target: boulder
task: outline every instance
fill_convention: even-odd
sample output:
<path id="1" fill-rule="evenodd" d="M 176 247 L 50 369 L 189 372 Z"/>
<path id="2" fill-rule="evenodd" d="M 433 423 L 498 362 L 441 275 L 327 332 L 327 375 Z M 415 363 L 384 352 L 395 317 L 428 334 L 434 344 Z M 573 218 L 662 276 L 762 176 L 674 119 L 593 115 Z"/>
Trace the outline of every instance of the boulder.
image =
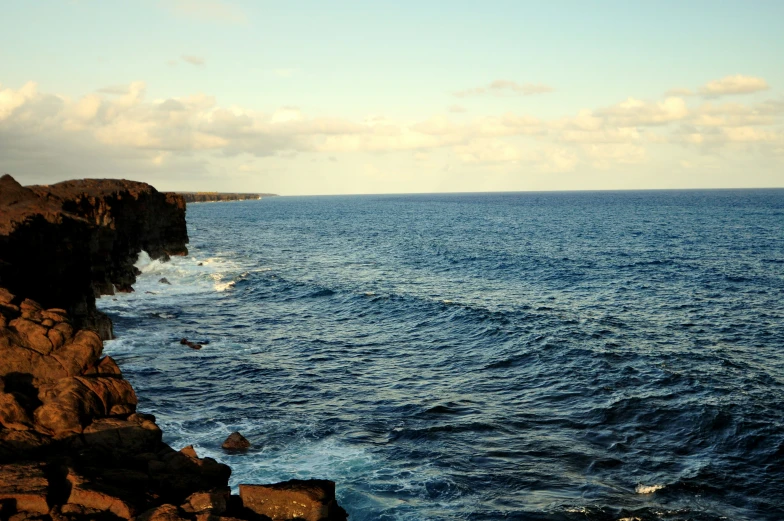
<path id="1" fill-rule="evenodd" d="M 96 456 L 104 458 L 104 461 L 133 459 L 136 455 L 158 451 L 161 442 L 162 434 L 160 428 L 154 423 L 137 417 L 133 420 L 125 420 L 118 418 L 103 418 L 95 420 L 83 430 L 83 438 L 86 445 L 96 452 Z"/>
<path id="2" fill-rule="evenodd" d="M 7 429 L 28 431 L 32 425 L 32 421 L 25 410 L 13 394 L 0 392 L 0 424 Z"/>
<path id="3" fill-rule="evenodd" d="M 0 467 L 2 467 L 4 462 L 12 462 L 27 457 L 35 457 L 39 458 L 52 443 L 52 438 L 31 430 L 24 431 L 14 430 L 0 429 Z"/>
<path id="4" fill-rule="evenodd" d="M 68 469 L 67 477 L 70 487 L 70 493 L 67 500 L 67 504 L 76 505 L 83 508 L 90 509 L 101 512 L 110 512 L 118 517 L 122 519 L 129 519 L 133 517 L 135 513 L 133 507 L 126 502 L 115 495 L 115 491 L 110 492 L 103 487 L 90 482 L 81 475 L 72 469 Z"/>
<path id="5" fill-rule="evenodd" d="M 227 437 L 227 438 L 223 443 L 221 448 L 228 450 L 245 450 L 249 448 L 251 444 L 243 435 L 235 431 Z"/>
<path id="6" fill-rule="evenodd" d="M 0 501 L 9 511 L 39 514 L 47 514 L 50 509 L 47 502 L 48 483 L 41 463 L 16 463 L 0 465 Z"/>
<path id="7" fill-rule="evenodd" d="M 188 518 L 181 517 L 178 509 L 175 505 L 165 504 L 149 510 L 141 514 L 137 517 L 137 521 L 186 521 Z"/>
<path id="8" fill-rule="evenodd" d="M 44 430 L 58 437 L 70 433 L 80 433 L 83 427 L 94 419 L 108 416 L 127 415 L 135 412 L 137 398 L 130 383 L 122 379 L 110 377 L 96 376 L 98 377 L 76 377 L 62 378 L 54 384 L 41 386 L 38 397 L 43 404 L 34 412 L 36 423 Z"/>
<path id="9" fill-rule="evenodd" d="M 267 485 L 239 485 L 239 491 L 244 507 L 258 514 L 268 516 L 274 521 L 343 521 L 347 520 L 347 514 L 337 503 L 335 499 L 335 483 L 327 480 L 291 480 L 286 482 Z"/>
<path id="10" fill-rule="evenodd" d="M 187 513 L 198 513 L 209 512 L 213 514 L 219 515 L 225 512 L 227 507 L 227 499 L 230 494 L 230 490 L 227 486 L 223 488 L 205 492 L 198 492 L 190 495 L 180 509 Z"/>

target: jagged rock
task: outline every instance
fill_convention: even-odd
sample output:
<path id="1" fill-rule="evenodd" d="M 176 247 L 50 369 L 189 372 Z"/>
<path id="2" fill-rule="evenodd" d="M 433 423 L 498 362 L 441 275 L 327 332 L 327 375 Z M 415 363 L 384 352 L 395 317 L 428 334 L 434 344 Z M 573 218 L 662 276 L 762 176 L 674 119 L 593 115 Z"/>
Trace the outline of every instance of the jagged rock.
<path id="1" fill-rule="evenodd" d="M 133 388 L 127 381 L 117 378 L 97 376 L 98 377 L 76 377 L 62 378 L 54 384 L 41 386 L 38 396 L 43 405 L 35 411 L 36 424 L 43 428 L 43 432 L 48 432 L 58 437 L 71 433 L 80 433 L 85 425 L 91 418 L 134 413 L 137 401 Z"/>
<path id="2" fill-rule="evenodd" d="M 102 512 L 110 512 L 122 519 L 129 519 L 133 517 L 135 513 L 133 507 L 115 495 L 90 482 L 81 475 L 72 469 L 68 470 L 67 479 L 70 485 L 70 493 L 67 500 L 68 504 L 77 506 Z"/>
<path id="3" fill-rule="evenodd" d="M 200 344 L 188 341 L 188 339 L 184 338 L 183 337 L 180 341 L 181 346 L 182 345 L 186 345 L 191 348 L 196 350 L 200 350 L 203 346 Z"/>
<path id="4" fill-rule="evenodd" d="M 223 443 L 221 448 L 228 450 L 245 450 L 249 448 L 251 444 L 243 435 L 235 431 L 227 437 L 227 438 Z"/>
<path id="5" fill-rule="evenodd" d="M 7 429 L 25 431 L 30 429 L 32 425 L 32 421 L 25 410 L 14 395 L 9 393 L 0 392 L 0 424 Z"/>
<path id="6" fill-rule="evenodd" d="M 164 277 L 160 279 L 159 280 L 158 282 L 162 284 L 171 285 L 167 278 Z"/>
<path id="7" fill-rule="evenodd" d="M 141 514 L 137 517 L 137 521 L 184 521 L 188 518 L 181 517 L 178 509 L 175 505 L 165 504 L 149 510 Z"/>
<path id="8" fill-rule="evenodd" d="M 35 514 L 47 514 L 50 509 L 47 503 L 48 482 L 41 464 L 36 462 L 28 462 L 26 463 L 16 463 L 0 465 L 0 503 L 4 503 L 9 510 L 15 512 L 23 512 Z"/>
<path id="9" fill-rule="evenodd" d="M 268 485 L 239 485 L 239 491 L 244 507 L 249 509 L 256 513 L 270 517 L 274 521 L 294 520 L 301 521 L 343 521 L 347 520 L 347 514 L 337 503 L 335 499 L 335 483 L 327 480 L 291 480 L 286 482 Z"/>
<path id="10" fill-rule="evenodd" d="M 153 422 L 141 419 L 131 420 L 125 420 L 117 418 L 102 418 L 94 421 L 84 429 L 83 436 L 86 445 L 97 452 L 96 456 L 116 460 L 130 459 L 139 454 L 152 452 L 158 450 L 161 444 L 162 434 L 160 428 Z"/>
<path id="11" fill-rule="evenodd" d="M 207 492 L 198 492 L 190 495 L 180 509 L 187 513 L 198 513 L 209 512 L 213 514 L 219 515 L 225 512 L 227 507 L 227 499 L 230 494 L 230 489 L 224 488 Z"/>
<path id="12" fill-rule="evenodd" d="M 25 431 L 0 429 L 0 467 L 5 462 L 13 461 L 34 456 L 41 456 L 52 443 L 52 438 L 31 430 Z"/>

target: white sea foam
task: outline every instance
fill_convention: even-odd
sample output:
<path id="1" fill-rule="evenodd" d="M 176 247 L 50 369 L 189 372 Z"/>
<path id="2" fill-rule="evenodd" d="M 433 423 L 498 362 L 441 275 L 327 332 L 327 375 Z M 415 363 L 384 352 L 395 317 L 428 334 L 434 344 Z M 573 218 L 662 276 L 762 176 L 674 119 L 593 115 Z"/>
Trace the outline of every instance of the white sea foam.
<path id="1" fill-rule="evenodd" d="M 655 492 L 661 489 L 665 488 L 665 485 L 658 484 L 652 485 L 646 485 L 638 484 L 636 487 L 635 492 L 639 494 L 650 494 Z"/>

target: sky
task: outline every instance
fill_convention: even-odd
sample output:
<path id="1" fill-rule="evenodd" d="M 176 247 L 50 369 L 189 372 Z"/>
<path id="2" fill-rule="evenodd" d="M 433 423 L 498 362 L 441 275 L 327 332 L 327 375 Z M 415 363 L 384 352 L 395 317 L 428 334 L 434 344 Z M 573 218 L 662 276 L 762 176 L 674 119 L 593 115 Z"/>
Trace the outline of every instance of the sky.
<path id="1" fill-rule="evenodd" d="M 72 178 L 124 178 L 147 182 L 162 190 L 269 192 L 288 195 L 563 190 L 784 187 L 784 2 L 777 0 L 504 1 L 192 0 L 4 0 L 0 9 L 0 170 L 25 184 L 50 184 Z"/>

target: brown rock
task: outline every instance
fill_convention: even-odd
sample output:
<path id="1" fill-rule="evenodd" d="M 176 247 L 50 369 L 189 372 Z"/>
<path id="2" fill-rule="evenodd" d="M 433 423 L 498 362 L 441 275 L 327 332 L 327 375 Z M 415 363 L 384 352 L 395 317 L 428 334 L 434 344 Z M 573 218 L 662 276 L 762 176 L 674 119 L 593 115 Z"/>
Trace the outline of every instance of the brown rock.
<path id="1" fill-rule="evenodd" d="M 31 430 L 23 431 L 0 429 L 0 462 L 5 461 L 17 461 L 21 458 L 29 456 L 34 456 L 39 457 L 46 448 L 50 446 L 52 442 L 51 438 Z"/>
<path id="2" fill-rule="evenodd" d="M 118 378 L 98 376 L 99 377 L 79 377 L 61 378 L 56 384 L 41 386 L 38 396 L 43 405 L 34 412 L 36 423 L 46 431 L 58 436 L 68 433 L 80 433 L 83 427 L 94 419 L 112 415 L 126 415 L 135 412 L 137 399 L 129 382 Z"/>
<path id="3" fill-rule="evenodd" d="M 239 485 L 239 491 L 244 507 L 249 509 L 256 513 L 270 517 L 274 521 L 294 520 L 301 521 L 343 521 L 347 519 L 347 513 L 335 502 L 335 482 L 324 480 L 291 480 L 286 482 L 268 485 Z"/>
<path id="4" fill-rule="evenodd" d="M 7 393 L 0 392 L 0 423 L 4 427 L 8 429 L 25 431 L 30 429 L 32 422 L 27 413 L 18 401 L 14 395 Z"/>
<path id="5" fill-rule="evenodd" d="M 51 329 L 47 332 L 47 336 L 52 344 L 54 350 L 56 350 L 62 346 L 65 342 L 66 338 L 60 330 L 56 329 Z"/>
<path id="6" fill-rule="evenodd" d="M 45 514 L 49 512 L 49 507 L 46 500 L 48 488 L 48 483 L 42 467 L 39 463 L 13 463 L 0 465 L 0 502 L 10 504 L 15 511 L 39 514 Z"/>
<path id="7" fill-rule="evenodd" d="M 11 304 L 14 298 L 14 295 L 5 288 L 1 287 L 0 288 L 0 304 Z"/>
<path id="8" fill-rule="evenodd" d="M 139 454 L 148 453 L 158 450 L 162 436 L 160 429 L 154 423 L 143 420 L 141 422 L 124 420 L 117 418 L 104 418 L 95 420 L 83 430 L 85 443 L 94 450 L 110 459 L 131 459 Z"/>
<path id="9" fill-rule="evenodd" d="M 198 458 L 198 456 L 192 444 L 187 446 L 182 448 L 179 452 L 189 457 L 190 458 L 194 458 L 194 459 Z"/>
<path id="10" fill-rule="evenodd" d="M 26 318 L 20 317 L 9 322 L 9 326 L 15 329 L 25 346 L 43 355 L 47 355 L 52 352 L 53 348 L 52 344 L 47 335 L 48 331 L 47 328 Z"/>
<path id="11" fill-rule="evenodd" d="M 49 319 L 56 323 L 64 322 L 68 320 L 67 312 L 65 310 L 58 308 L 51 308 L 41 312 L 41 316 L 45 319 Z"/>
<path id="12" fill-rule="evenodd" d="M 72 469 L 69 469 L 67 479 L 70 484 L 71 490 L 68 499 L 66 503 L 103 512 L 110 512 L 123 519 L 128 519 L 132 518 L 135 512 L 131 506 L 123 500 L 101 489 L 96 485 L 90 482 Z"/>
<path id="13" fill-rule="evenodd" d="M 184 521 L 188 518 L 181 517 L 178 509 L 175 505 L 165 504 L 149 510 L 141 514 L 137 517 L 137 521 Z"/>
<path id="14" fill-rule="evenodd" d="M 184 504 L 180 507 L 184 512 L 191 513 L 200 513 L 209 511 L 211 513 L 219 515 L 226 511 L 227 499 L 230 494 L 228 487 L 208 492 L 197 492 L 189 496 Z"/>
<path id="15" fill-rule="evenodd" d="M 67 343 L 52 354 L 52 357 L 58 361 L 66 371 L 67 375 L 74 376 L 83 374 L 89 367 L 94 365 L 98 360 L 102 352 L 103 346 L 100 338 L 96 332 L 87 330 L 80 330 L 74 336 L 72 341 Z M 54 328 L 62 331 L 70 327 L 66 324 L 59 324 Z"/>
<path id="16" fill-rule="evenodd" d="M 251 445 L 249 441 L 243 436 L 238 432 L 232 432 L 222 444 L 222 448 L 228 450 L 244 450 L 248 449 Z"/>
<path id="17" fill-rule="evenodd" d="M 43 311 L 43 308 L 36 302 L 30 299 L 25 299 L 20 305 L 21 317 L 36 322 L 41 322 L 42 318 L 41 312 Z"/>

